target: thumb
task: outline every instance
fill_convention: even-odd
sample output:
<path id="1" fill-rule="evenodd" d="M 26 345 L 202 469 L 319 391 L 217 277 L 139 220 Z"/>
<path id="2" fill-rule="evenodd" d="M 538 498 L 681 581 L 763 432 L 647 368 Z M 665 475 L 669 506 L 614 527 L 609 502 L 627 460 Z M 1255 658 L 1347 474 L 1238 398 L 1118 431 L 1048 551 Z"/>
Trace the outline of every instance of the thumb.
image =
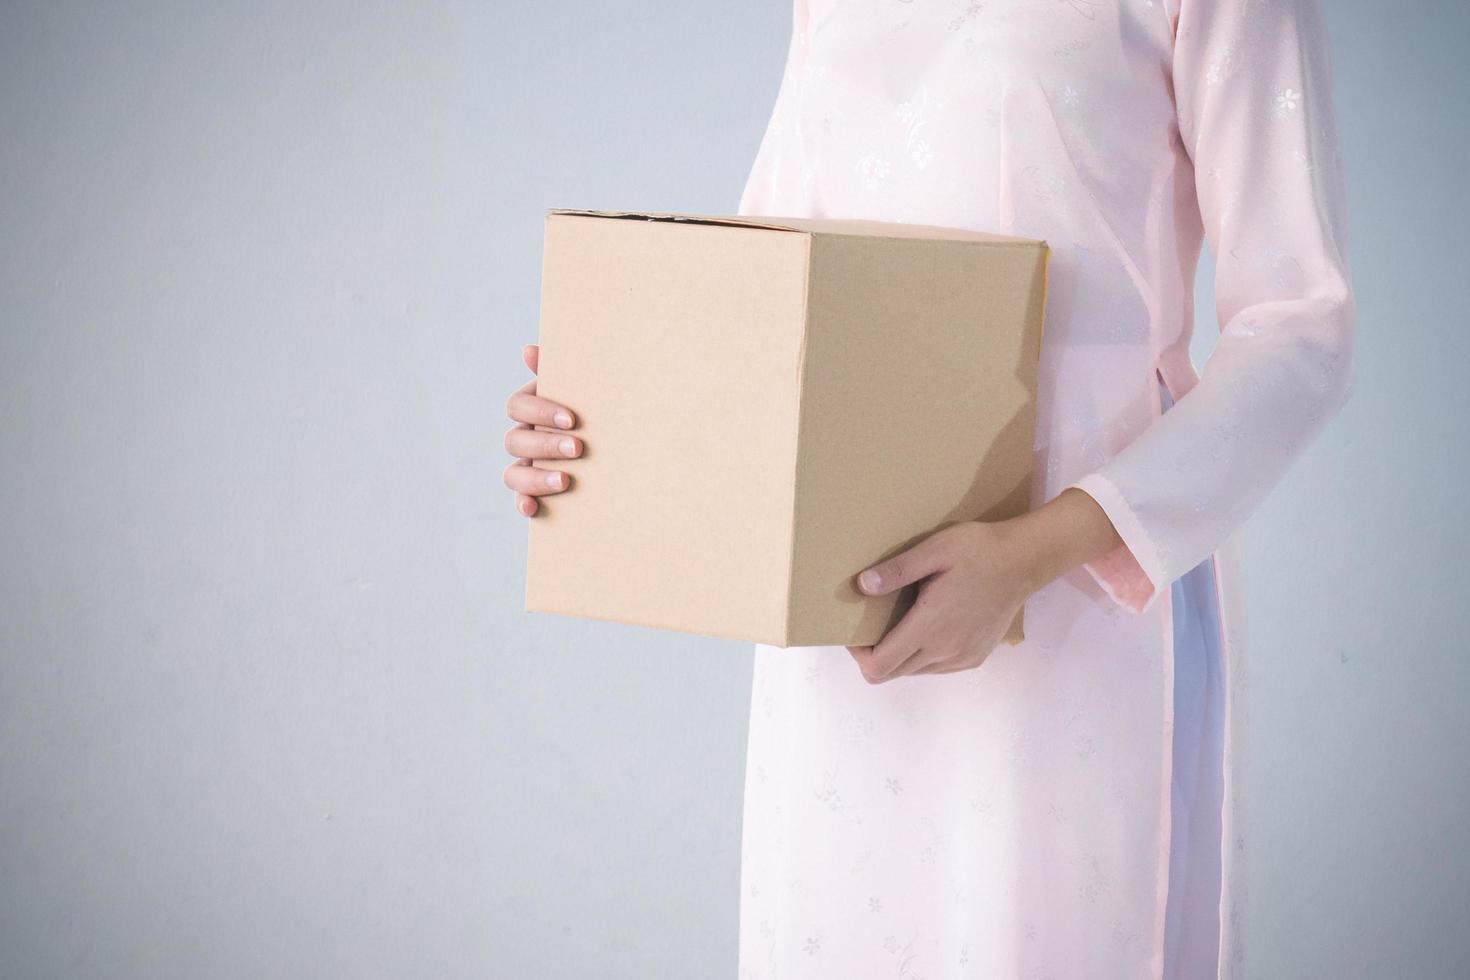
<path id="1" fill-rule="evenodd" d="M 870 595 L 882 595 L 899 589 L 940 570 L 939 550 L 934 543 L 935 536 L 931 535 L 905 551 L 869 567 L 858 576 L 858 587 L 864 593 Z"/>

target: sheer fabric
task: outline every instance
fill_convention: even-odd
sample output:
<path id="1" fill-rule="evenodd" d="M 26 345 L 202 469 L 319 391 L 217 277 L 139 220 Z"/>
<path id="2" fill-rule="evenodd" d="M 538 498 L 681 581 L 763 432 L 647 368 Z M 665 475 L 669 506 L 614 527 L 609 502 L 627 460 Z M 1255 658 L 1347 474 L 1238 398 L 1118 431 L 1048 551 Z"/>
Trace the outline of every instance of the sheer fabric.
<path id="1" fill-rule="evenodd" d="M 1096 498 L 1123 537 L 1115 551 L 1058 579 L 1027 600 L 1025 643 L 1000 649 L 978 670 L 867 685 L 842 647 L 756 648 L 742 856 L 740 969 L 743 977 L 1160 977 L 1177 962 L 1218 961 L 1218 977 L 1237 977 L 1245 958 L 1244 719 L 1248 687 L 1234 533 L 1351 393 L 1353 315 L 1327 41 L 1319 0 L 796 0 L 784 77 L 740 202 L 740 214 L 871 218 L 999 231 L 1045 239 L 1053 249 L 1037 408 L 1035 506 L 1074 485 Z M 1200 374 L 1189 361 L 1195 265 L 1206 238 L 1215 254 L 1219 343 Z M 1185 658 L 1180 628 L 1204 589 L 1190 571 L 1210 562 L 1218 652 L 1207 660 Z M 1218 777 L 1188 759 L 1185 700 L 1218 732 Z M 1180 903 L 1202 880 L 1192 870 L 1179 888 L 1178 868 L 1207 867 L 1218 863 L 1218 899 Z M 1218 824 L 1195 821 L 1195 802 L 1210 784 L 1219 788 Z"/>

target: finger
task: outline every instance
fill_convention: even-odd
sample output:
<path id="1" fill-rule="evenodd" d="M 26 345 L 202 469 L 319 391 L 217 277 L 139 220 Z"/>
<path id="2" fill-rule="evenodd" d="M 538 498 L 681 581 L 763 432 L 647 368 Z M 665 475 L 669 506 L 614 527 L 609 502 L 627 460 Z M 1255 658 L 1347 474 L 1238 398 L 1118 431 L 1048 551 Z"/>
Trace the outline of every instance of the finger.
<path id="1" fill-rule="evenodd" d="M 951 661 L 943 661 L 941 662 L 932 662 L 911 672 L 915 674 L 945 674 L 959 672 L 970 669 L 971 665 L 963 664 L 958 664 Z"/>
<path id="2" fill-rule="evenodd" d="M 848 650 L 864 679 L 872 684 L 880 683 L 882 678 L 877 676 L 874 672 L 872 657 L 872 647 L 854 647 L 848 646 Z"/>
<path id="3" fill-rule="evenodd" d="M 539 345 L 535 344 L 528 344 L 523 346 L 522 353 L 523 359 L 527 366 L 534 374 L 538 373 L 539 355 Z"/>
<path id="4" fill-rule="evenodd" d="M 873 646 L 847 646 L 846 648 L 865 679 L 872 683 L 877 683 L 877 680 L 869 676 L 871 668 Z"/>
<path id="5" fill-rule="evenodd" d="M 848 647 L 869 681 L 875 683 L 887 679 L 893 671 L 922 648 L 927 634 L 925 624 L 929 617 L 926 599 L 927 586 L 921 586 L 913 604 L 904 614 L 881 638 L 878 643 L 869 647 Z"/>
<path id="6" fill-rule="evenodd" d="M 878 683 L 893 676 L 895 670 L 921 650 L 921 646 L 917 639 L 907 640 L 907 630 L 900 636 L 899 629 L 903 624 L 902 620 L 877 644 L 871 647 L 859 648 L 852 654 L 869 683 Z"/>
<path id="7" fill-rule="evenodd" d="M 977 664 L 965 656 L 947 652 L 941 647 L 927 648 L 908 660 L 892 673 L 889 677 L 953 673 L 973 668 Z"/>
<path id="8" fill-rule="evenodd" d="M 535 394 L 523 387 L 511 395 L 507 403 L 507 415 L 516 421 L 555 428 L 571 429 L 576 423 L 574 414 L 564 406 Z"/>
<path id="9" fill-rule="evenodd" d="M 902 675 L 904 665 L 923 655 L 922 647 L 888 655 L 888 659 L 880 659 L 881 655 L 876 652 L 870 657 L 859 659 L 859 664 L 866 680 L 875 684 L 894 679 Z"/>
<path id="10" fill-rule="evenodd" d="M 530 496 L 538 496 L 562 492 L 569 487 L 570 479 L 567 473 L 532 466 L 529 460 L 517 460 L 506 468 L 503 475 L 505 484 L 511 489 Z"/>
<path id="11" fill-rule="evenodd" d="M 915 674 L 945 674 L 962 672 L 975 669 L 981 665 L 972 659 L 960 659 L 950 658 L 945 660 L 932 662 L 914 671 Z"/>
<path id="12" fill-rule="evenodd" d="M 513 396 L 520 394 L 529 394 L 534 395 L 537 380 L 534 376 L 513 392 Z M 533 427 L 530 423 L 515 420 L 514 428 L 523 429 L 532 429 Z M 508 403 L 507 408 L 509 413 L 510 404 Z"/>
<path id="13" fill-rule="evenodd" d="M 537 512 L 539 508 L 539 504 L 536 498 L 518 492 L 515 496 L 517 510 L 524 516 L 529 517 L 533 517 Z"/>
<path id="14" fill-rule="evenodd" d="M 883 595 L 899 589 L 941 570 L 943 552 L 936 535 L 931 535 L 909 549 L 878 563 L 863 571 L 858 577 L 858 588 L 867 595 Z"/>
<path id="15" fill-rule="evenodd" d="M 510 455 L 530 459 L 574 458 L 580 454 L 582 447 L 578 439 L 574 437 L 553 432 L 547 432 L 519 426 L 508 430 L 505 439 L 505 448 Z"/>
<path id="16" fill-rule="evenodd" d="M 926 635 L 923 620 L 923 607 L 917 603 L 908 610 L 896 625 L 890 628 L 863 663 L 866 676 L 875 681 L 886 680 L 914 656 L 922 652 Z"/>
<path id="17" fill-rule="evenodd" d="M 921 672 L 925 669 L 938 663 L 943 663 L 947 658 L 935 653 L 931 648 L 920 648 L 896 667 L 887 675 L 887 679 L 913 675 Z"/>

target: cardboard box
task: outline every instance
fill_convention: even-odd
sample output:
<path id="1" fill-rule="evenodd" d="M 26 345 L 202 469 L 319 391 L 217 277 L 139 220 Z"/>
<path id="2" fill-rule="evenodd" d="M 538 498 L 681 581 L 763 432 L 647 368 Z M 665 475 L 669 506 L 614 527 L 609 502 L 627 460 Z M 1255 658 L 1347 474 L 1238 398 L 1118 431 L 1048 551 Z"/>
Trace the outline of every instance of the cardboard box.
<path id="1" fill-rule="evenodd" d="M 874 645 L 911 605 L 918 586 L 877 598 L 856 591 L 856 574 L 951 522 L 1019 516 L 1031 505 L 1036 383 L 1049 252 L 1045 242 L 955 229 L 856 220 L 746 217 L 552 209 L 545 222 L 537 392 L 576 411 L 583 457 L 535 463 L 570 474 L 570 489 L 543 497 L 529 528 L 525 608 L 782 646 Z M 1006 639 L 1020 641 L 1023 616 L 1017 616 Z"/>

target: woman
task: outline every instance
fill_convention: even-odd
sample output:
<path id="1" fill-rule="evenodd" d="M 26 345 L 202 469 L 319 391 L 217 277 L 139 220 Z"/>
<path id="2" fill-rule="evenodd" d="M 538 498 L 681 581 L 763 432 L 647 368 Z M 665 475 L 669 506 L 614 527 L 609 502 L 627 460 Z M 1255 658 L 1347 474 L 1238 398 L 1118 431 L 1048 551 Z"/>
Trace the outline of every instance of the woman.
<path id="1" fill-rule="evenodd" d="M 787 64 L 769 125 L 740 201 L 740 214 L 857 217 L 998 231 L 1048 240 L 1053 250 L 1041 367 L 1032 512 L 1011 522 L 955 524 L 876 568 L 878 593 L 921 581 L 920 601 L 875 647 L 756 648 L 745 805 L 740 956 L 741 977 L 1203 978 L 1237 976 L 1244 956 L 1243 734 L 1245 678 L 1231 536 L 1351 392 L 1353 313 L 1329 59 L 1319 0 L 796 0 Z M 512 396 L 507 447 L 520 463 L 581 452 L 580 439 L 528 428 L 575 425 L 570 409 L 535 397 L 534 379 Z M 1201 375 L 1189 361 L 1194 273 L 1204 237 L 1215 255 L 1220 341 Z M 527 517 L 539 495 L 567 488 L 531 484 L 541 471 L 513 464 L 505 475 Z M 995 649 L 1015 608 L 1026 603 L 1027 640 Z"/>

